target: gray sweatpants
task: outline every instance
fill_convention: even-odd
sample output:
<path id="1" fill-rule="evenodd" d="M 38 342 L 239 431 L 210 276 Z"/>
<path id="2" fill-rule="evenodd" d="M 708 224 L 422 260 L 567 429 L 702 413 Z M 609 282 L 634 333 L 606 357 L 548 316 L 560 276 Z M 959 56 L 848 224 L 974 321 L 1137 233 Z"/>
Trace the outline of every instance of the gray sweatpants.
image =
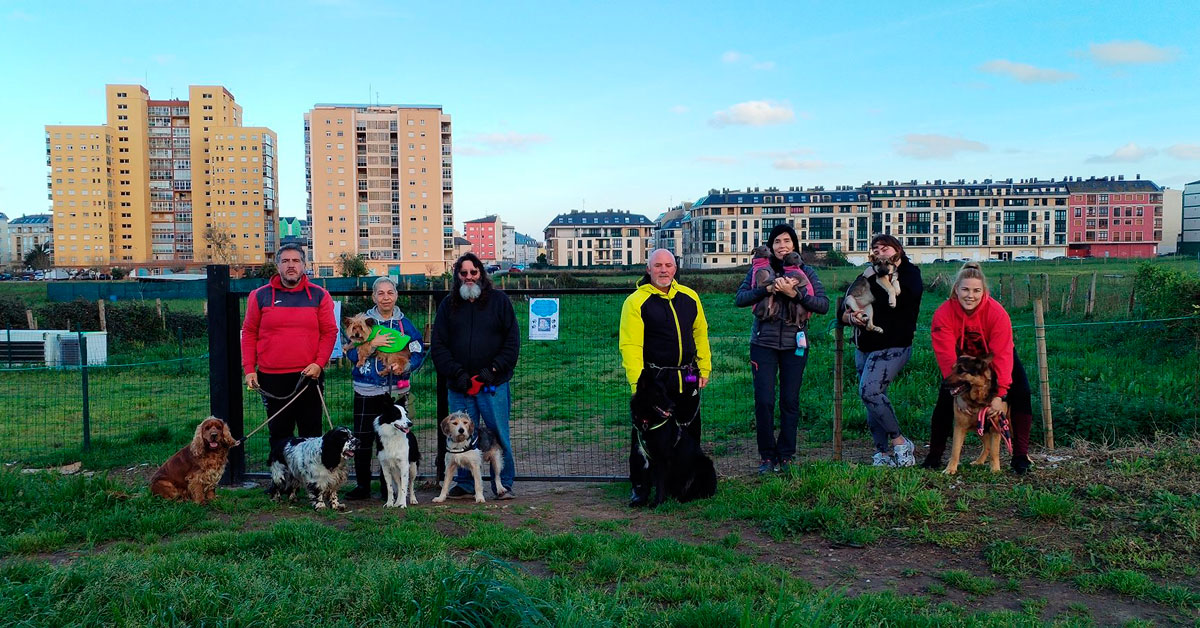
<path id="1" fill-rule="evenodd" d="M 888 386 L 896 378 L 911 356 L 912 348 L 891 348 L 865 353 L 856 349 L 855 361 L 859 379 L 859 393 L 867 412 L 867 424 L 878 452 L 892 453 L 891 439 L 901 436 L 900 426 L 894 410 L 887 395 Z"/>

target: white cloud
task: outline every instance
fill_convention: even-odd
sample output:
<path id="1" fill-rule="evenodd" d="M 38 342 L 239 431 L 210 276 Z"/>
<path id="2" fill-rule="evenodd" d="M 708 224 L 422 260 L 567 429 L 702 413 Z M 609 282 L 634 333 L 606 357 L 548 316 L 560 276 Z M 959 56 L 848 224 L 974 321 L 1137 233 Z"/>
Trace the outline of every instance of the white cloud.
<path id="1" fill-rule="evenodd" d="M 756 151 L 751 151 L 747 152 L 747 156 L 758 158 L 781 159 L 798 156 L 806 155 L 810 155 L 815 152 L 811 149 L 803 149 Z"/>
<path id="2" fill-rule="evenodd" d="M 1173 61 L 1178 57 L 1178 49 L 1157 46 L 1133 39 L 1132 41 L 1116 41 L 1100 44 L 1089 44 L 1087 55 L 1095 62 L 1103 66 L 1108 66 L 1165 63 Z"/>
<path id="3" fill-rule="evenodd" d="M 1140 147 L 1135 142 L 1131 142 L 1118 148 L 1108 155 L 1100 156 L 1092 156 L 1085 161 L 1088 163 L 1123 163 L 1140 161 L 1157 154 L 1157 150 L 1151 147 Z"/>
<path id="4" fill-rule="evenodd" d="M 683 114 L 688 113 L 690 109 L 686 106 L 682 105 L 675 105 L 670 108 L 670 112 L 676 114 Z"/>
<path id="5" fill-rule="evenodd" d="M 740 159 L 730 156 L 699 156 L 695 158 L 695 162 L 702 163 L 728 165 L 740 163 Z"/>
<path id="6" fill-rule="evenodd" d="M 1039 68 L 1029 64 L 1013 62 L 1002 59 L 995 59 L 978 66 L 980 70 L 988 73 L 1008 76 L 1022 83 L 1055 83 L 1077 79 L 1077 74 L 1046 68 Z"/>
<path id="7" fill-rule="evenodd" d="M 749 60 L 750 59 L 749 55 L 731 50 L 722 54 L 721 58 L 723 63 L 730 64 L 734 64 Z"/>
<path id="8" fill-rule="evenodd" d="M 840 165 L 820 160 L 798 160 L 790 158 L 781 158 L 774 161 L 772 165 L 775 169 L 786 170 L 803 170 L 807 171 L 822 170 L 838 167 Z"/>
<path id="9" fill-rule="evenodd" d="M 499 154 L 526 150 L 531 146 L 550 142 L 549 136 L 534 133 L 526 134 L 511 132 L 477 134 L 466 138 L 464 143 L 457 144 L 453 150 L 456 154 L 478 156 Z"/>
<path id="10" fill-rule="evenodd" d="M 1190 144 L 1176 144 L 1164 149 L 1167 154 L 1177 159 L 1186 160 L 1200 160 L 1200 145 Z"/>
<path id="11" fill-rule="evenodd" d="M 899 154 L 919 159 L 936 159 L 949 158 L 960 152 L 986 152 L 989 148 L 980 142 L 957 137 L 952 137 L 935 134 L 906 134 L 901 143 L 896 144 L 896 150 Z"/>
<path id="12" fill-rule="evenodd" d="M 771 70 L 775 69 L 775 62 L 771 61 L 758 61 L 751 55 L 736 51 L 730 50 L 721 55 L 722 62 L 729 65 L 736 65 L 743 64 L 748 65 L 751 69 L 760 71 Z"/>
<path id="13" fill-rule="evenodd" d="M 789 123 L 795 120 L 795 113 L 789 104 L 769 101 L 749 101 L 733 105 L 727 109 L 714 112 L 708 123 L 713 126 L 720 127 L 732 125 L 762 126 L 767 125 Z"/>

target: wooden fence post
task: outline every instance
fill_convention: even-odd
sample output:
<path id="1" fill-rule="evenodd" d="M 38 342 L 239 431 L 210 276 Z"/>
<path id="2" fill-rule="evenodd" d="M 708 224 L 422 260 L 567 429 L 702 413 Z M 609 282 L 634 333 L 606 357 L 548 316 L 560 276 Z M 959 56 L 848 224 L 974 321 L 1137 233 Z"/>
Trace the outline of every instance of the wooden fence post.
<path id="1" fill-rule="evenodd" d="M 999 281 L 998 300 L 1002 305 L 1004 304 L 1005 282 L 1005 276 L 1000 274 Z M 1009 307 L 1013 306 L 1010 302 Z"/>
<path id="2" fill-rule="evenodd" d="M 1042 279 L 1043 283 L 1042 296 L 1043 302 L 1048 306 L 1050 298 L 1050 281 L 1048 273 L 1042 273 Z"/>
<path id="3" fill-rule="evenodd" d="M 1136 283 L 1131 288 L 1129 296 L 1128 307 L 1128 315 L 1132 318 L 1134 312 L 1136 291 Z"/>
<path id="4" fill-rule="evenodd" d="M 28 329 L 32 330 L 36 330 L 37 326 L 36 321 L 33 315 L 32 310 L 27 308 L 26 313 Z"/>
<path id="5" fill-rule="evenodd" d="M 1063 309 L 1063 313 L 1066 314 L 1072 309 L 1074 297 L 1077 289 L 1079 276 L 1075 275 L 1072 279 Z"/>
<path id="6" fill-rule="evenodd" d="M 106 316 L 105 301 L 102 299 L 98 299 L 98 312 L 100 331 L 107 331 L 106 326 Z"/>
<path id="7" fill-rule="evenodd" d="M 1045 445 L 1049 451 L 1054 449 L 1052 410 L 1048 377 L 1048 367 L 1043 306 L 1043 302 L 1038 298 L 1034 303 L 1035 323 L 1035 336 L 1042 407 L 1044 435 Z"/>
<path id="8" fill-rule="evenodd" d="M 842 460 L 843 386 L 843 357 L 844 325 L 841 320 L 841 316 L 844 309 L 843 299 L 839 298 L 836 305 L 835 313 L 837 317 L 835 325 L 835 357 L 833 390 L 834 408 L 834 460 L 838 461 Z"/>
<path id="9" fill-rule="evenodd" d="M 1090 319 L 1093 315 L 1096 293 L 1097 277 L 1098 273 L 1093 271 L 1092 275 L 1089 292 L 1085 310 L 1085 317 Z"/>

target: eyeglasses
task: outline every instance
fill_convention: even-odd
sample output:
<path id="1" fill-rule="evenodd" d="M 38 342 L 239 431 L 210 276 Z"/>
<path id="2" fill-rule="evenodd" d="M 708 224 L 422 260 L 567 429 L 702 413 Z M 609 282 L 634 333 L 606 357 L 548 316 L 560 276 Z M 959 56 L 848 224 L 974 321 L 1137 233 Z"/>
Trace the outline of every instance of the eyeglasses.
<path id="1" fill-rule="evenodd" d="M 480 270 L 461 270 L 458 274 L 462 277 L 480 276 Z"/>

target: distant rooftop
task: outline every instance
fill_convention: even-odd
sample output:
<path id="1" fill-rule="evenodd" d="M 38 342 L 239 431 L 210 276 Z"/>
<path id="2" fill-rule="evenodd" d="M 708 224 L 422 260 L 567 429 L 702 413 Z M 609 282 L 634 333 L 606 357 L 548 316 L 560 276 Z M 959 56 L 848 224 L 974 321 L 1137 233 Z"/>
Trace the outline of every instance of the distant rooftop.
<path id="1" fill-rule="evenodd" d="M 471 241 L 465 238 L 458 236 L 454 236 L 454 245 L 457 246 L 467 245 L 471 245 L 472 243 Z"/>
<path id="2" fill-rule="evenodd" d="M 393 104 L 377 103 L 373 104 L 349 103 L 315 103 L 313 109 L 324 108 L 349 108 L 364 112 L 373 109 L 379 109 L 383 110 L 395 108 L 420 109 L 442 109 L 442 105 L 426 104 Z"/>
<path id="3" fill-rule="evenodd" d="M 9 224 L 12 225 L 19 225 L 23 224 L 27 225 L 40 224 L 47 224 L 51 222 L 51 214 L 32 214 L 11 220 Z"/>
<path id="4" fill-rule="evenodd" d="M 515 245 L 533 246 L 537 246 L 537 240 L 530 236 L 517 232 L 515 235 Z"/>
<path id="5" fill-rule="evenodd" d="M 1085 180 L 1078 180 L 1067 182 L 1068 190 L 1073 193 L 1085 192 L 1158 192 L 1162 189 L 1150 180 L 1136 179 L 1129 180 L 1107 177 L 1101 178 L 1092 178 Z"/>
<path id="6" fill-rule="evenodd" d="M 466 220 L 464 224 L 469 223 L 477 223 L 496 222 L 500 219 L 497 214 L 492 214 L 481 218 L 470 220 Z"/>
<path id="7" fill-rule="evenodd" d="M 608 210 L 591 212 L 575 210 L 556 216 L 547 227 L 571 225 L 631 225 L 636 226 L 653 225 L 652 221 L 640 214 L 632 214 L 626 210 Z"/>

